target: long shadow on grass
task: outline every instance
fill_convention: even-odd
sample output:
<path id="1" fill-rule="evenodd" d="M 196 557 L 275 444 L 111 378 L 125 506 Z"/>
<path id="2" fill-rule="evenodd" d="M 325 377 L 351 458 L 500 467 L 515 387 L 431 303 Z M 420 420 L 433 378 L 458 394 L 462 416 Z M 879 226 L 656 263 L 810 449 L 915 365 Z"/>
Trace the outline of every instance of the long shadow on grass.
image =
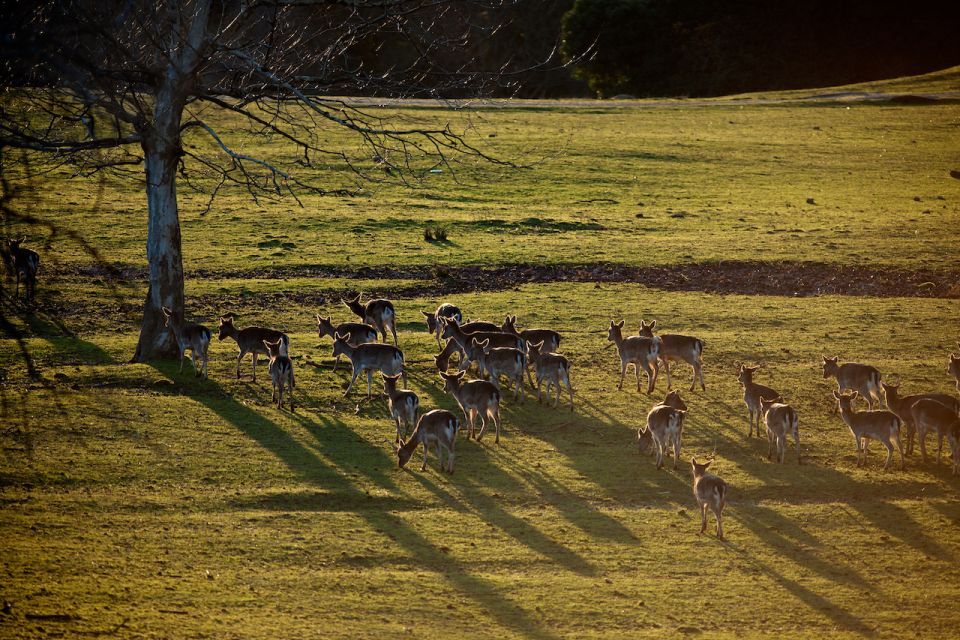
<path id="1" fill-rule="evenodd" d="M 332 486 L 347 496 L 355 496 L 358 503 L 364 503 L 367 495 L 345 477 L 341 469 L 349 464 L 359 471 L 390 468 L 391 462 L 381 450 L 365 445 L 362 458 L 369 464 L 355 465 L 354 447 L 329 447 L 324 452 L 341 470 L 329 464 L 266 417 L 226 395 L 218 384 L 208 381 L 204 393 L 197 393 L 193 398 L 269 451 L 307 482 L 324 486 Z M 380 530 L 390 531 L 397 543 L 413 555 L 420 566 L 428 567 L 460 589 L 467 598 L 479 600 L 499 623 L 529 637 L 551 639 L 555 636 L 497 592 L 497 587 L 485 580 L 470 574 L 470 567 L 451 559 L 439 548 L 399 517 L 384 511 L 372 508 L 354 510 L 358 515 Z M 331 420 L 324 425 L 314 424 L 315 436 L 326 436 L 333 432 L 343 441 L 352 437 L 356 446 L 356 436 L 345 425 Z M 379 485 L 390 488 L 394 483 L 377 470 L 371 476 Z M 569 553 L 563 556 L 569 561 Z M 311 419 L 300 417 L 307 422 Z"/>
<path id="2" fill-rule="evenodd" d="M 875 636 L 875 631 L 856 615 L 838 606 L 824 596 L 779 573 L 776 569 L 757 559 L 754 554 L 733 544 L 726 543 L 728 547 L 740 553 L 746 560 L 772 579 L 815 612 L 827 616 L 838 626 L 846 630 L 865 636 Z"/>

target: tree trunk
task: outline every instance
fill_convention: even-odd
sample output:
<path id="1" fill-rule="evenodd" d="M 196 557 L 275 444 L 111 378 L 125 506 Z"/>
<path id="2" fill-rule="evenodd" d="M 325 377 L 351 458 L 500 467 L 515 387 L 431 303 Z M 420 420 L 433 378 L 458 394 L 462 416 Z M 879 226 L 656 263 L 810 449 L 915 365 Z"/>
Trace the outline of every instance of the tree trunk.
<path id="1" fill-rule="evenodd" d="M 184 277 L 176 185 L 176 170 L 180 152 L 180 137 L 179 128 L 182 108 L 172 96 L 162 90 L 157 97 L 154 125 L 144 144 L 148 214 L 147 256 L 149 267 L 149 287 L 145 302 L 140 337 L 132 362 L 142 362 L 176 355 L 176 342 L 171 331 L 165 327 L 160 306 L 169 307 L 178 318 L 182 319 L 184 306 Z"/>

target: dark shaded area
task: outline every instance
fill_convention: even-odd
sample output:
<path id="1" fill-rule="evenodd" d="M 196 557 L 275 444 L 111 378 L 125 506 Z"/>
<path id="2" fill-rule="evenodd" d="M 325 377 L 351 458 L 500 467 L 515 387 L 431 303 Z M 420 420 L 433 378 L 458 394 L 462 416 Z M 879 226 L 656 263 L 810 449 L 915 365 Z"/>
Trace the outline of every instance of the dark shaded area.
<path id="1" fill-rule="evenodd" d="M 587 81 L 593 92 L 606 97 L 626 93 L 642 96 L 710 96 L 750 91 L 819 87 L 919 74 L 960 64 L 960 39 L 956 36 L 960 19 L 960 4 L 926 0 L 908 3 L 895 0 L 812 0 L 790 3 L 744 0 L 720 3 L 707 0 L 577 0 L 564 18 L 562 29 L 563 53 L 569 59 L 581 58 L 573 75 Z"/>
<path id="2" fill-rule="evenodd" d="M 424 280 L 422 284 L 404 288 L 365 291 L 365 295 L 403 298 L 480 291 L 495 291 L 524 284 L 558 282 L 635 283 L 670 291 L 696 291 L 723 294 L 794 296 L 839 295 L 889 297 L 960 298 L 960 271 L 927 269 L 910 270 L 887 267 L 854 266 L 811 262 L 723 261 L 639 267 L 607 263 L 542 265 L 516 264 L 490 268 L 475 266 L 433 266 L 344 268 L 320 265 L 306 266 L 281 266 L 252 270 L 193 270 L 187 276 L 193 279 L 257 278 L 280 279 L 295 277 Z M 146 270 L 112 265 L 109 272 L 99 265 L 60 271 L 60 275 L 104 278 L 114 271 L 125 279 L 144 279 Z M 276 293 L 283 299 L 309 303 L 312 299 L 322 300 L 327 294 L 314 292 L 303 294 L 285 291 Z M 344 293 L 339 290 L 328 295 L 335 296 Z"/>

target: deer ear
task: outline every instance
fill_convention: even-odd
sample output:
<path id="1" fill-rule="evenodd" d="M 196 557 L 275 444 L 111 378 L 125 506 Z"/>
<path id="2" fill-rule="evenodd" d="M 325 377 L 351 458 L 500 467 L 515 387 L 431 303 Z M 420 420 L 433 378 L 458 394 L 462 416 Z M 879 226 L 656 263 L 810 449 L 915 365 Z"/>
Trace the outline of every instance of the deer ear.
<path id="1" fill-rule="evenodd" d="M 835 398 L 839 400 L 841 397 L 837 390 L 833 390 L 832 393 Z"/>
<path id="2" fill-rule="evenodd" d="M 334 333 L 335 340 L 340 341 L 345 341 L 348 336 L 349 338 L 349 333 L 345 335 L 341 335 L 340 333 L 336 332 Z"/>
<path id="3" fill-rule="evenodd" d="M 318 312 L 315 315 L 317 323 L 319 324 L 320 323 L 322 319 Z"/>
<path id="4" fill-rule="evenodd" d="M 434 314 L 425 311 L 421 311 L 422 315 L 428 319 L 434 317 Z"/>
<path id="5" fill-rule="evenodd" d="M 622 328 L 624 325 L 625 321 L 623 320 L 622 320 L 614 325 L 617 326 L 615 327 Z"/>
<path id="6" fill-rule="evenodd" d="M 860 396 L 859 392 L 855 391 L 853 391 L 851 397 L 853 399 L 855 399 Z"/>

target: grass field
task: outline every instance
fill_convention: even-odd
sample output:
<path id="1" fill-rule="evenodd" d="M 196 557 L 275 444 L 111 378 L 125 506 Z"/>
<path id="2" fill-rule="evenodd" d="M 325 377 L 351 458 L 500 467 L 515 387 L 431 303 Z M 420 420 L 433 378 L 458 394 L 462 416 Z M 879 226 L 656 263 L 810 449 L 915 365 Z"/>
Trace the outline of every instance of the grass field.
<path id="1" fill-rule="evenodd" d="M 960 300 L 916 297 L 759 296 L 655 290 L 636 283 L 557 282 L 446 296 L 473 319 L 518 314 L 520 325 L 557 328 L 572 364 L 576 411 L 504 400 L 502 442 L 458 440 L 455 475 L 419 470 L 419 455 L 400 471 L 390 443 L 394 432 L 382 399 L 360 404 L 365 384 L 343 399 L 346 372 L 331 373 L 330 340 L 317 338 L 313 313 L 349 319 L 337 297 L 358 291 L 423 290 L 395 300 L 411 384 L 425 408 L 454 408 L 432 366 L 436 345 L 419 312 L 442 301 L 417 279 L 350 277 L 353 267 L 587 264 L 664 265 L 722 260 L 806 261 L 877 268 L 957 270 L 959 182 L 948 171 L 960 168 L 960 104 L 618 105 L 529 107 L 520 104 L 462 112 L 407 107 L 400 115 L 419 122 L 469 117 L 485 145 L 500 157 L 533 163 L 530 169 L 464 165 L 456 180 L 445 172 L 412 189 L 382 183 L 356 198 L 252 203 L 242 193 L 225 193 L 203 217 L 204 197 L 183 194 L 182 213 L 189 316 L 214 328 L 219 312 L 241 312 L 239 324 L 265 324 L 289 331 L 297 374 L 297 413 L 271 407 L 268 378 L 234 380 L 235 348 L 231 340 L 211 345 L 210 380 L 199 381 L 175 362 L 130 366 L 145 284 L 109 276 L 65 233 L 49 239 L 33 229 L 30 245 L 44 248 L 37 304 L 31 310 L 4 294 L 5 335 L 0 344 L 0 480 L 2 563 L 0 637 L 484 637 L 591 638 L 687 636 L 949 637 L 956 633 L 960 592 L 960 501 L 948 467 L 908 456 L 906 470 L 881 471 L 881 448 L 874 443 L 867 468 L 857 468 L 853 439 L 837 415 L 819 365 L 821 353 L 869 362 L 910 390 L 954 391 L 945 366 L 956 337 Z M 605 326 L 622 317 L 634 332 L 641 317 L 706 340 L 706 392 L 684 393 L 690 408 L 680 469 L 655 471 L 653 458 L 636 453 L 636 430 L 666 387 L 662 377 L 653 398 L 617 384 L 617 355 L 605 348 Z M 136 184 L 74 179 L 55 172 L 17 206 L 85 237 L 107 262 L 137 276 L 145 266 L 145 198 Z M 792 446 L 783 466 L 766 460 L 766 440 L 750 439 L 735 370 L 738 362 L 763 362 L 758 381 L 777 387 L 800 414 L 803 466 L 797 466 Z M 712 469 L 731 484 L 723 541 L 701 534 L 690 486 L 689 455 L 714 457 Z M 449 224 L 449 243 L 426 243 L 423 227 Z M 679 366 L 673 384 L 686 389 L 691 368 Z M 897 91 L 923 92 L 922 80 L 897 84 Z M 319 177 L 347 185 L 342 167 Z M 343 277 L 315 277 L 320 267 L 343 270 Z"/>

